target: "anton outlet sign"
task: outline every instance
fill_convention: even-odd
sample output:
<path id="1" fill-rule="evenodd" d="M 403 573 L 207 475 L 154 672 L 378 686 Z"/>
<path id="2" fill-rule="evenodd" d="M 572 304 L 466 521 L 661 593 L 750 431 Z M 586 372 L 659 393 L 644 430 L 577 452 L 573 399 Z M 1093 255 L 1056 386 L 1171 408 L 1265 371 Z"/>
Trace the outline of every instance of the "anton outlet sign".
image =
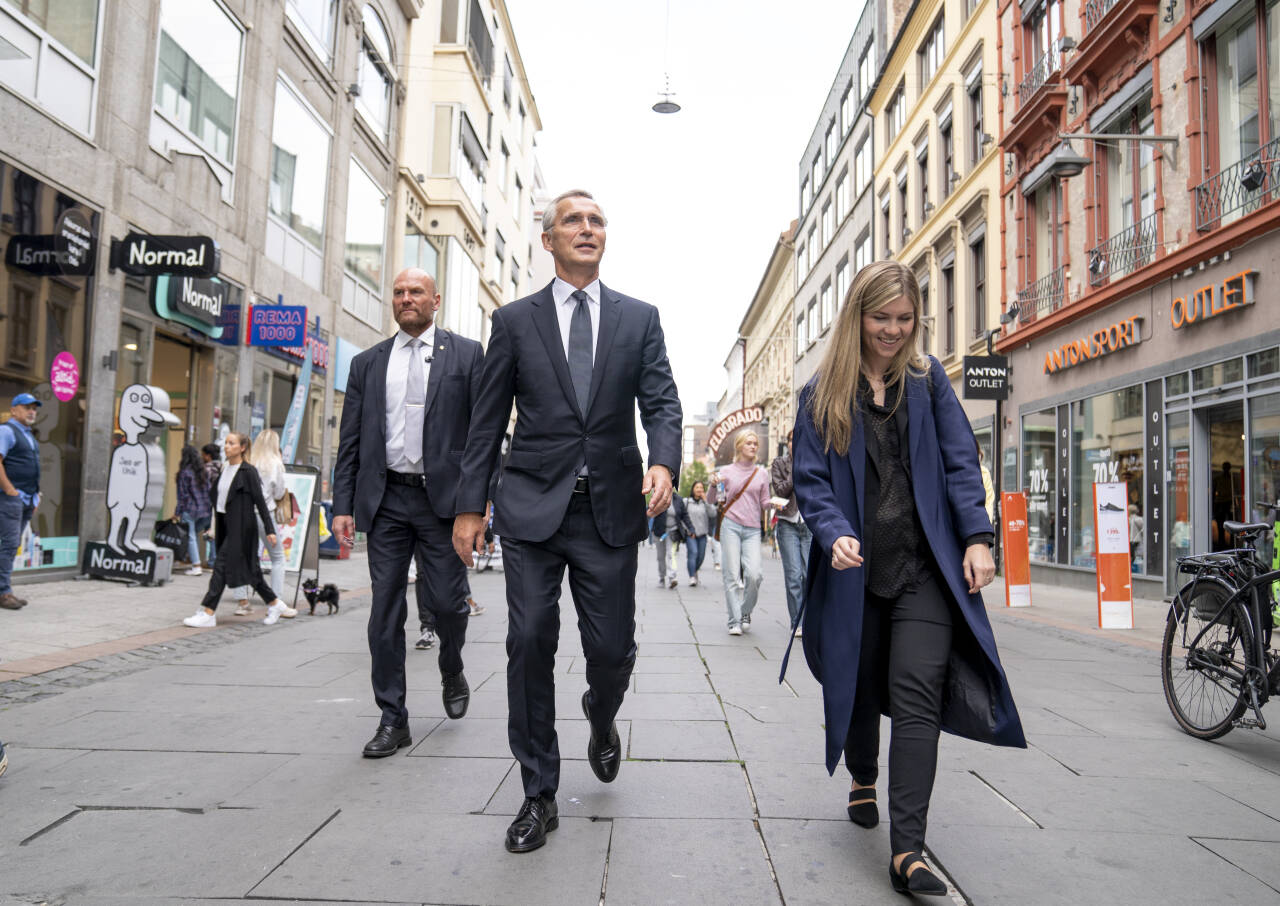
<path id="1" fill-rule="evenodd" d="M 123 240 L 112 239 L 110 257 L 111 267 L 135 276 L 175 276 L 209 278 L 217 276 L 220 264 L 220 253 L 216 242 L 209 236 L 163 236 L 130 232 Z"/>

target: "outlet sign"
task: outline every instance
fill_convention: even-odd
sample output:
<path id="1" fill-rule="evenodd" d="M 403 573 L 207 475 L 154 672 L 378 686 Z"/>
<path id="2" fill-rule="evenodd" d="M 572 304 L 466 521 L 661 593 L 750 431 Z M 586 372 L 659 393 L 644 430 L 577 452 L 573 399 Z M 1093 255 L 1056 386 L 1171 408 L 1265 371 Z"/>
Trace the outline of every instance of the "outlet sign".
<path id="1" fill-rule="evenodd" d="M 1181 329 L 1228 312 L 1239 310 L 1254 302 L 1257 272 L 1249 269 L 1227 278 L 1219 285 L 1211 284 L 1196 290 L 1187 297 L 1174 298 L 1169 312 L 1173 329 Z"/>

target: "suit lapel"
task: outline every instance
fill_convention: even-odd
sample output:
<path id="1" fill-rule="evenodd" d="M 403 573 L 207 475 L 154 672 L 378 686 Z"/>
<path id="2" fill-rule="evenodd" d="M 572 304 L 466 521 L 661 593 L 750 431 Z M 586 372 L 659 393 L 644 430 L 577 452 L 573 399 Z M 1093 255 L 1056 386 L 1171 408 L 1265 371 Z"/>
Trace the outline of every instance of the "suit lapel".
<path id="1" fill-rule="evenodd" d="M 864 506 L 864 486 L 866 466 L 866 441 L 862 418 L 856 418 L 852 425 L 849 449 L 847 459 L 853 478 L 856 512 L 858 516 L 858 531 L 863 533 L 865 529 Z"/>
<path id="2" fill-rule="evenodd" d="M 620 318 L 620 300 L 615 293 L 609 290 L 601 282 L 600 287 L 600 318 L 594 358 L 591 385 L 588 400 L 588 414 L 598 394 L 606 369 L 608 356 L 613 344 Z"/>
<path id="3" fill-rule="evenodd" d="M 931 381 L 931 374 L 927 372 L 923 380 L 907 376 L 908 386 L 907 402 L 908 412 L 909 457 L 912 474 L 919 474 L 916 465 L 926 412 L 931 400 L 929 386 L 926 382 Z"/>
<path id="4" fill-rule="evenodd" d="M 382 342 L 375 347 L 375 353 L 370 364 L 371 372 L 367 377 L 372 383 L 372 397 L 375 403 L 376 420 L 380 437 L 379 442 L 385 446 L 386 379 L 387 369 L 390 354 L 394 344 L 394 337 Z"/>
<path id="5" fill-rule="evenodd" d="M 451 334 L 447 331 L 438 328 L 435 333 L 435 348 L 431 350 L 433 360 L 431 365 L 426 393 L 424 412 L 424 427 L 441 385 L 448 372 L 448 367 L 452 351 Z"/>
<path id="6" fill-rule="evenodd" d="M 562 391 L 571 409 L 585 421 L 583 414 L 579 411 L 563 345 L 554 298 L 549 284 L 543 291 L 533 298 L 533 320 L 537 331 L 543 343 Z"/>

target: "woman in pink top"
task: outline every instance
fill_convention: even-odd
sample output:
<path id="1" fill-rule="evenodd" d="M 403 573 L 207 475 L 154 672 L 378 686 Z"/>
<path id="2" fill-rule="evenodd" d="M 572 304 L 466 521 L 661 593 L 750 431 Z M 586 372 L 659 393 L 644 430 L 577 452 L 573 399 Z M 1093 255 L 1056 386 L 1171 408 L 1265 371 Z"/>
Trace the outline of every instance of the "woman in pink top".
<path id="1" fill-rule="evenodd" d="M 741 635 L 750 629 L 752 612 L 757 602 L 759 587 L 762 581 L 761 560 L 762 518 L 769 504 L 770 481 L 767 471 L 756 464 L 759 445 L 758 435 L 746 430 L 735 437 L 735 461 L 711 476 L 714 483 L 710 499 L 712 503 L 724 502 L 729 505 L 721 525 L 722 569 L 728 615 L 728 630 L 730 635 Z"/>

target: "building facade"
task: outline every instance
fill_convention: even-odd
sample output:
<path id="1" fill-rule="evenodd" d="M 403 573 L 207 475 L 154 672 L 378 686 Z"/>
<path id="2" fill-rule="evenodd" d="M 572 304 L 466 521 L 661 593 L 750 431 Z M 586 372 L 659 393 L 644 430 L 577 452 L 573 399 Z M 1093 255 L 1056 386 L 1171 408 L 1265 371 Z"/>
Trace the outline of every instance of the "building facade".
<path id="1" fill-rule="evenodd" d="M 1000 223 L 1000 177 L 998 148 L 990 129 L 996 118 L 998 92 L 994 91 L 998 48 L 995 40 L 996 0 L 933 0 L 914 4 L 903 15 L 869 104 L 882 150 L 875 163 L 877 249 L 913 268 L 921 287 L 923 303 L 923 349 L 943 364 L 989 463 L 993 457 L 994 403 L 964 399 L 961 377 L 964 356 L 986 353 L 988 331 L 999 323 L 999 301 L 989 288 L 1000 285 L 1001 261 L 990 251 Z"/>
<path id="2" fill-rule="evenodd" d="M 33 525 L 41 555 L 18 566 L 28 574 L 75 568 L 82 539 L 101 539 L 106 529 L 105 489 L 120 391 L 132 383 L 150 383 L 166 391 L 179 422 L 159 437 L 171 478 L 182 444 L 218 441 L 229 430 L 281 429 L 306 355 L 314 364 L 297 458 L 329 475 L 340 401 L 334 382 L 345 356 L 378 340 L 386 330 L 387 199 L 394 187 L 408 23 L 419 14 L 420 0 L 312 3 L 295 0 L 148 0 L 131 4 L 84 0 L 78 4 L 0 4 L 0 235 L 7 248 L 0 284 L 7 315 L 0 323 L 0 397 L 30 389 L 46 401 L 36 431 L 42 445 L 44 498 Z M 207 236 L 218 244 L 217 278 L 186 281 L 155 273 L 126 273 L 112 256 L 113 241 L 133 234 L 153 243 Z M 248 310 L 280 304 L 305 308 L 308 340 L 302 348 L 276 349 L 244 345 Z M 61 353 L 75 359 L 79 382 L 52 384 L 51 365 Z M 167 480 L 162 512 L 173 513 L 173 481 Z"/>
<path id="3" fill-rule="evenodd" d="M 541 125 L 504 0 L 426 0 L 421 17 L 412 29 L 406 117 L 395 222 L 402 267 L 416 266 L 434 275 L 443 298 L 438 322 L 455 332 L 485 342 L 494 309 L 532 291 L 535 247 L 531 226 L 537 172 L 533 146 Z"/>
<path id="4" fill-rule="evenodd" d="M 745 366 L 743 381 L 744 400 L 763 409 L 763 422 L 768 428 L 766 436 L 761 437 L 761 459 L 766 460 L 775 455 L 795 421 L 791 328 L 794 306 L 794 236 L 798 222 L 792 221 L 788 228 L 780 233 L 757 289 L 738 329 L 744 342 Z"/>
<path id="5" fill-rule="evenodd" d="M 1170 594 L 1177 585 L 1175 557 L 1228 545 L 1222 522 L 1274 518 L 1258 501 L 1276 501 L 1280 486 L 1280 335 L 1277 302 L 1267 294 L 1268 264 L 1280 255 L 1280 132 L 1280 76 L 1271 65 L 1280 55 L 1272 8 L 1266 3 L 1097 4 L 1057 1 L 1006 6 L 1001 21 L 1003 77 L 1011 88 L 1003 116 L 1006 306 L 1013 321 L 1000 344 L 1013 364 L 1013 392 L 1005 435 L 1016 454 L 1005 480 L 1027 492 L 1033 567 L 1060 582 L 1095 582 L 1094 482 L 1127 484 L 1135 594 Z"/>
<path id="6" fill-rule="evenodd" d="M 794 370 L 794 390 L 796 395 L 819 366 L 833 321 L 843 303 L 854 273 L 875 259 L 873 174 L 876 155 L 876 132 L 866 108 L 886 47 L 885 0 L 867 1 L 800 161 L 798 189 L 800 216 L 794 242 L 795 251 Z"/>

